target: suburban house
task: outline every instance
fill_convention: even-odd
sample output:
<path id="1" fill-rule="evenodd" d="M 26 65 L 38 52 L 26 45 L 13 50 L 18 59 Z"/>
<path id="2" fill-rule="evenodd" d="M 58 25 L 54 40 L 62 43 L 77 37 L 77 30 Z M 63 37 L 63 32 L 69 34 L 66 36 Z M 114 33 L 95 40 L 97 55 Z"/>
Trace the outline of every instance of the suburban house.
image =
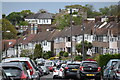
<path id="1" fill-rule="evenodd" d="M 26 21 L 29 23 L 28 30 L 30 34 L 35 34 L 42 31 L 45 31 L 51 28 L 52 23 L 54 18 L 54 14 L 46 12 L 44 13 L 38 13 L 30 15 L 25 18 L 25 22 Z"/>
<path id="2" fill-rule="evenodd" d="M 83 33 L 84 35 L 84 40 L 89 41 L 87 42 L 92 42 L 93 40 L 92 31 L 92 27 L 94 24 L 94 22 L 92 21 L 88 22 L 90 21 L 85 21 L 84 24 L 84 28 L 86 29 L 82 30 L 82 27 L 83 29 L 82 25 L 76 26 L 72 26 L 72 51 L 74 54 L 77 53 L 76 48 L 76 44 L 80 43 L 81 42 L 83 38 Z M 70 53 L 71 51 L 71 27 L 67 27 L 65 28 L 61 31 L 57 35 L 54 39 L 54 51 L 56 54 L 57 56 L 60 51 L 65 51 Z"/>
<path id="3" fill-rule="evenodd" d="M 53 39 L 55 35 L 56 37 L 56 33 L 57 35 L 59 31 L 57 30 L 52 30 L 54 31 L 49 31 L 39 32 L 39 33 L 35 35 L 34 39 L 31 41 L 34 45 L 37 44 L 41 44 L 43 51 L 44 52 L 53 51 L 54 49 L 54 47 L 53 42 L 54 44 Z"/>
<path id="4" fill-rule="evenodd" d="M 2 57 L 9 57 L 13 56 L 13 58 L 16 54 L 16 49 L 15 44 L 16 46 L 16 40 L 14 39 L 10 40 L 2 40 Z"/>
<path id="5" fill-rule="evenodd" d="M 120 48 L 119 44 L 120 44 L 119 38 L 120 34 L 120 27 L 119 29 L 120 23 L 114 20 L 116 19 L 112 17 L 109 17 L 107 23 L 106 21 L 104 22 L 99 21 L 97 22 L 96 23 L 94 27 L 93 33 L 94 31 L 93 46 L 94 46 L 93 49 L 93 53 L 98 53 L 102 54 L 109 53 L 120 53 L 120 49 L 118 48 Z"/>

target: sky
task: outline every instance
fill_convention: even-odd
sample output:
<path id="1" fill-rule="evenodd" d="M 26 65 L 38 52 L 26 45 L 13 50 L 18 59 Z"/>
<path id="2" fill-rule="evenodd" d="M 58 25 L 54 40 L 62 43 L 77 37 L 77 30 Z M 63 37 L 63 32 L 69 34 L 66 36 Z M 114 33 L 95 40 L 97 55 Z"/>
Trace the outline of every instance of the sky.
<path id="1" fill-rule="evenodd" d="M 35 13 L 37 13 L 40 9 L 44 9 L 51 13 L 58 13 L 59 9 L 65 9 L 63 8 L 67 5 L 75 5 L 76 4 L 85 6 L 83 5 L 88 4 L 93 5 L 94 9 L 98 11 L 100 7 L 101 8 L 105 8 L 103 7 L 113 5 L 119 4 L 116 2 L 2 2 L 2 14 L 6 14 L 7 15 L 11 13 L 12 12 L 19 12 L 23 10 L 30 10 Z"/>

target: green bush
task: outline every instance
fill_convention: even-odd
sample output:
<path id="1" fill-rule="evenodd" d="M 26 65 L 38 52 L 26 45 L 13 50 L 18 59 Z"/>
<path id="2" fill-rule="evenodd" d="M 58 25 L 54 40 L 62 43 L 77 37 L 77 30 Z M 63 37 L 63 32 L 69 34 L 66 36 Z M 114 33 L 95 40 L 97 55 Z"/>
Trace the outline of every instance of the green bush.
<path id="1" fill-rule="evenodd" d="M 107 64 L 110 59 L 120 59 L 120 54 L 106 54 L 104 55 L 99 55 L 99 58 L 97 55 L 98 58 L 97 59 L 99 66 L 103 67 L 104 66 Z"/>
<path id="2" fill-rule="evenodd" d="M 75 56 L 74 60 L 77 61 L 82 61 L 82 56 L 80 55 L 76 56 Z"/>
<path id="3" fill-rule="evenodd" d="M 68 57 L 69 52 L 68 54 L 68 52 L 64 52 L 63 56 L 66 57 Z"/>

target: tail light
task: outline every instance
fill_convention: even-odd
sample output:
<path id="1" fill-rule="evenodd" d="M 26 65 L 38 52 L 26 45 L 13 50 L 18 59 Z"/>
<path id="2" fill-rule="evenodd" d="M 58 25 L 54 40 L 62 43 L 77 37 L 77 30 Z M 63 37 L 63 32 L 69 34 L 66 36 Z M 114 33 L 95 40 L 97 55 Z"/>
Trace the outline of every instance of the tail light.
<path id="1" fill-rule="evenodd" d="M 65 67 L 65 69 L 68 69 L 68 67 Z"/>
<path id="2" fill-rule="evenodd" d="M 62 69 L 59 70 L 62 71 Z"/>
<path id="3" fill-rule="evenodd" d="M 57 72 L 55 69 L 54 72 Z"/>
<path id="4" fill-rule="evenodd" d="M 118 69 L 116 73 L 120 74 L 120 69 L 119 71 Z"/>
<path id="5" fill-rule="evenodd" d="M 51 69 L 52 71 L 53 67 L 48 67 L 50 71 Z"/>
<path id="6" fill-rule="evenodd" d="M 101 70 L 101 67 L 98 67 L 98 72 L 102 71 Z"/>
<path id="7" fill-rule="evenodd" d="M 33 75 L 34 72 L 32 67 L 29 62 L 27 62 L 28 68 L 29 66 L 30 74 L 31 75 Z"/>
<path id="8" fill-rule="evenodd" d="M 80 69 L 82 72 L 84 67 L 82 65 L 81 67 L 80 65 Z"/>
<path id="9" fill-rule="evenodd" d="M 21 79 L 26 79 L 27 77 L 25 73 L 24 72 L 23 70 L 22 72 Z"/>

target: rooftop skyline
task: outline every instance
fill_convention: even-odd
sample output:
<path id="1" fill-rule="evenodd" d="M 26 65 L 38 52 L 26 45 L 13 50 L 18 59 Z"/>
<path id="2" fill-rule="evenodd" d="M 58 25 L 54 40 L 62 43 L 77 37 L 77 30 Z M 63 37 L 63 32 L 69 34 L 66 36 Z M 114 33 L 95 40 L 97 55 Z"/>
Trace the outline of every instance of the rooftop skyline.
<path id="1" fill-rule="evenodd" d="M 11 13 L 12 12 L 19 12 L 23 10 L 30 10 L 35 13 L 37 13 L 40 9 L 44 9 L 51 13 L 58 13 L 59 11 L 59 9 L 64 9 L 66 5 L 77 5 L 75 4 L 85 6 L 87 4 L 93 5 L 93 8 L 98 11 L 100 7 L 101 8 L 104 8 L 106 5 L 107 7 L 111 5 L 116 5 L 119 3 L 115 2 L 3 2 L 2 5 L 2 14 L 6 14 L 7 15 Z"/>

